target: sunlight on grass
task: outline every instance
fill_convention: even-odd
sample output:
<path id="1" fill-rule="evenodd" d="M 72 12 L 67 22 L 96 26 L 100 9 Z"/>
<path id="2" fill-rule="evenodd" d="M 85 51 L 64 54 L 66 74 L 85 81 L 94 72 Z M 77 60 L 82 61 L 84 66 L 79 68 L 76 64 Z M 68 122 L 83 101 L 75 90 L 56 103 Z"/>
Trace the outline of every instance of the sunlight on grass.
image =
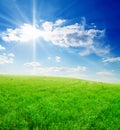
<path id="1" fill-rule="evenodd" d="M 119 126 L 120 118 L 120 84 L 109 84 L 94 82 L 87 81 L 83 80 L 66 78 L 48 77 L 44 77 L 20 76 L 5 76 L 1 75 L 0 78 L 0 130 L 88 130 L 97 130 L 95 129 L 102 130 L 100 129 L 116 130 L 120 129 L 120 124 Z"/>

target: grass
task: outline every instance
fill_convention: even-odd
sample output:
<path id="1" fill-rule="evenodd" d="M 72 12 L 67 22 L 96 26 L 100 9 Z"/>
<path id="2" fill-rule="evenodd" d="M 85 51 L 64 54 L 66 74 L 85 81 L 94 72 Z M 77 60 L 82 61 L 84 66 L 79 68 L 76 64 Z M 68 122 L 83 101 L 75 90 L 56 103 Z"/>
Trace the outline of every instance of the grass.
<path id="1" fill-rule="evenodd" d="M 119 130 L 120 128 L 120 84 L 111 84 L 96 82 L 92 82 L 83 80 L 68 78 L 47 77 L 17 76 L 1 75 L 0 78 L 0 130 Z"/>

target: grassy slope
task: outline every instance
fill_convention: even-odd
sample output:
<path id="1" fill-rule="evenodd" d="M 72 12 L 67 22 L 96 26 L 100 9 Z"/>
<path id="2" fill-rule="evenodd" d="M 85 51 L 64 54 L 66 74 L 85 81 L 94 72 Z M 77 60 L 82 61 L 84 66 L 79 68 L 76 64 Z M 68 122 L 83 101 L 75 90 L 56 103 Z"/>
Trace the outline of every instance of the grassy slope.
<path id="1" fill-rule="evenodd" d="M 0 130 L 59 130 L 107 130 L 105 129 L 112 130 L 116 130 L 120 129 L 120 85 L 108 84 L 93 82 L 84 81 L 84 80 L 64 78 L 46 77 L 30 77 L 8 76 L 2 76 L 1 74 L 0 79 Z"/>

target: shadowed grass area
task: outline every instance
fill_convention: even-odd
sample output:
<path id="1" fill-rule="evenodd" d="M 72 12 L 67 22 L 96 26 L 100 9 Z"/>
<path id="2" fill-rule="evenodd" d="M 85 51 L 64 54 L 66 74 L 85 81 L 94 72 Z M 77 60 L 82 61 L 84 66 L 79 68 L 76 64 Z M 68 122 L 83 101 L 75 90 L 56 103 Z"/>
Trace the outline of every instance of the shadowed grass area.
<path id="1" fill-rule="evenodd" d="M 116 130 L 120 129 L 120 84 L 111 84 L 96 82 L 87 81 L 78 79 L 66 78 L 48 77 L 26 76 L 13 76 L 1 75 L 0 78 L 0 130 L 107 130 Z"/>

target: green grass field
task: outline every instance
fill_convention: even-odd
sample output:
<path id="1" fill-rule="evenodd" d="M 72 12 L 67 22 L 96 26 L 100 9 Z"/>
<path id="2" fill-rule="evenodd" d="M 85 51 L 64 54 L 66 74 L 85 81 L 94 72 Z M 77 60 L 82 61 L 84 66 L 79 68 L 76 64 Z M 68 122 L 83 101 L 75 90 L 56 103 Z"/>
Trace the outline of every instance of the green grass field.
<path id="1" fill-rule="evenodd" d="M 1 75 L 0 78 L 0 130 L 120 130 L 120 84 L 110 84 L 86 81 L 84 80 L 68 78 L 47 77 L 23 76 L 9 76 Z"/>

